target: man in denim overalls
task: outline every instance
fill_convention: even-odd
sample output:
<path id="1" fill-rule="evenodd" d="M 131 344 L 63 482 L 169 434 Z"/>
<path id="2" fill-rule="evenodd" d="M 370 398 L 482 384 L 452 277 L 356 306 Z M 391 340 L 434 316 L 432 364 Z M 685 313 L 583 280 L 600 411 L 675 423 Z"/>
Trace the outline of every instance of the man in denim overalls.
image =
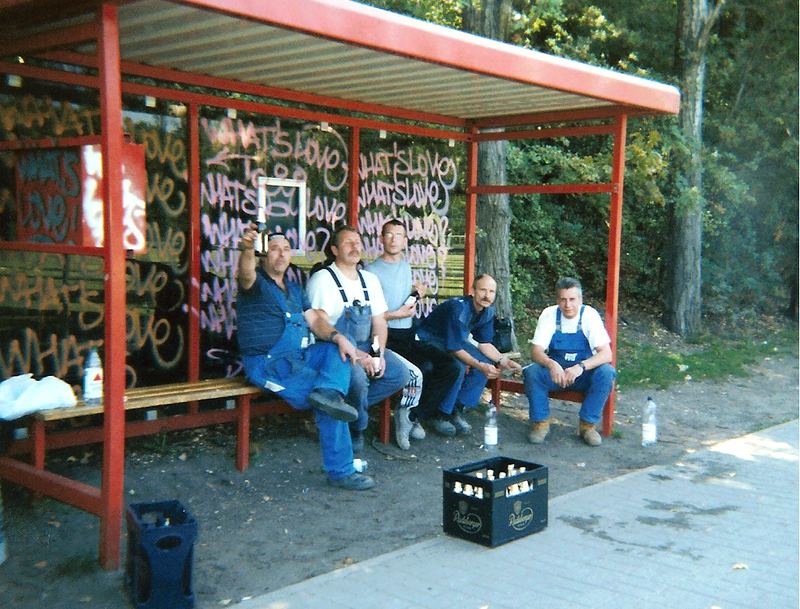
<path id="1" fill-rule="evenodd" d="M 597 311 L 593 308 L 583 304 L 581 284 L 577 279 L 566 277 L 556 283 L 557 304 L 546 308 L 540 315 L 532 342 L 532 364 L 524 369 L 524 384 L 529 403 L 529 416 L 532 423 L 527 439 L 534 444 L 543 443 L 549 431 L 549 390 L 572 390 L 584 392 L 585 397 L 579 412 L 579 434 L 585 443 L 591 446 L 599 446 L 603 440 L 595 428 L 612 389 L 616 371 L 610 364 L 612 357 L 610 338 Z"/>
<path id="2" fill-rule="evenodd" d="M 384 316 L 387 306 L 379 280 L 374 274 L 358 269 L 362 251 L 361 237 L 353 227 L 344 226 L 337 229 L 333 235 L 331 249 L 336 261 L 312 275 L 307 285 L 307 291 L 312 307 L 325 311 L 338 331 L 348 337 L 356 346 L 356 356 L 353 360 L 350 384 L 347 400 L 358 407 L 358 420 L 350 426 L 354 452 L 360 452 L 364 445 L 363 433 L 368 424 L 368 406 L 379 402 L 402 389 L 409 380 L 409 372 L 402 359 L 386 348 L 387 326 Z M 374 358 L 369 355 L 370 345 L 377 336 L 380 357 Z"/>
<path id="3" fill-rule="evenodd" d="M 342 399 L 349 389 L 351 365 L 347 360 L 355 357 L 356 351 L 351 342 L 332 327 L 322 312 L 311 309 L 304 292 L 300 286 L 286 279 L 285 274 L 291 260 L 291 245 L 281 233 L 269 235 L 261 263 L 257 269 L 254 244 L 259 235 L 252 225 L 241 238 L 238 272 L 237 335 L 242 362 L 248 381 L 277 395 L 298 410 L 313 408 L 318 428 L 324 467 L 331 485 L 349 490 L 366 490 L 375 485 L 371 478 L 355 471 L 351 441 L 347 423 L 357 419 L 358 411 Z M 310 331 L 322 342 L 310 344 Z"/>

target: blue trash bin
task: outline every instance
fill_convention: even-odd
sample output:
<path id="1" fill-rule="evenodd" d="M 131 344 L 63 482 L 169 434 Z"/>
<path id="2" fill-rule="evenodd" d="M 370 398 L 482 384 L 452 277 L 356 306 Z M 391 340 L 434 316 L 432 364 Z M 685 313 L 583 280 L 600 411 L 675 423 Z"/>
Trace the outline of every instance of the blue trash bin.
<path id="1" fill-rule="evenodd" d="M 191 609 L 195 606 L 192 585 L 193 544 L 197 536 L 197 523 L 190 513 L 176 500 L 135 503 L 129 505 L 126 512 L 128 535 L 128 548 L 125 579 L 133 603 L 137 609 Z"/>

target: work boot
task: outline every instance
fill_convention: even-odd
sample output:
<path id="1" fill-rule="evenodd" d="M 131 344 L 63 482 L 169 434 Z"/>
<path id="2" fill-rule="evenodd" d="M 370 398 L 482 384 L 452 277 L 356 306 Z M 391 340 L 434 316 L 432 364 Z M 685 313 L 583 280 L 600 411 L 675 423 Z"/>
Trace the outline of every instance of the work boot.
<path id="1" fill-rule="evenodd" d="M 367 490 L 372 488 L 376 485 L 374 481 L 371 477 L 355 472 L 349 476 L 335 480 L 328 478 L 328 484 L 335 487 L 347 490 Z"/>
<path id="2" fill-rule="evenodd" d="M 409 438 L 416 440 L 424 440 L 426 436 L 426 433 L 424 428 L 418 420 L 416 421 L 412 421 L 412 428 L 409 434 Z"/>
<path id="3" fill-rule="evenodd" d="M 358 416 L 357 410 L 352 406 L 345 402 L 340 394 L 331 389 L 322 388 L 313 390 L 308 396 L 308 402 L 315 408 L 327 414 L 336 419 L 351 422 L 357 420 Z"/>
<path id="4" fill-rule="evenodd" d="M 438 434 L 447 437 L 454 437 L 456 434 L 456 429 L 452 423 L 443 415 L 438 415 L 430 420 L 434 431 Z"/>
<path id="5" fill-rule="evenodd" d="M 450 416 L 450 422 L 454 427 L 458 435 L 465 435 L 471 433 L 472 427 L 463 416 L 463 406 L 456 406 L 453 412 Z"/>
<path id="6" fill-rule="evenodd" d="M 406 407 L 397 407 L 394 412 L 395 434 L 396 443 L 401 450 L 410 450 L 410 445 L 409 438 L 413 425 L 409 417 L 409 409 Z"/>
<path id="7" fill-rule="evenodd" d="M 579 435 L 588 446 L 598 446 L 602 444 L 602 439 L 594 424 L 581 420 L 579 426 Z"/>
<path id="8" fill-rule="evenodd" d="M 549 418 L 538 422 L 533 422 L 529 430 L 527 437 L 528 441 L 533 444 L 543 444 L 549 432 L 550 424 Z"/>

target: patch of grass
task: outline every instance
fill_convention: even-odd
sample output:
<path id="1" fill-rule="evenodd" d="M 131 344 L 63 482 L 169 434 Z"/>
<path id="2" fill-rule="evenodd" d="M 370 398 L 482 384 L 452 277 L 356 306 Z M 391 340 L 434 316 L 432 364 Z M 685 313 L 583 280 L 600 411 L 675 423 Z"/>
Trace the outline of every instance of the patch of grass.
<path id="1" fill-rule="evenodd" d="M 623 387 L 636 385 L 664 389 L 675 383 L 691 380 L 723 380 L 731 376 L 744 377 L 749 375 L 751 366 L 766 357 L 798 354 L 798 333 L 796 327 L 774 331 L 766 338 L 743 338 L 724 340 L 715 336 L 705 336 L 694 340 L 691 352 L 682 353 L 672 349 L 667 349 L 640 342 L 635 342 L 621 338 L 618 359 L 618 385 Z"/>

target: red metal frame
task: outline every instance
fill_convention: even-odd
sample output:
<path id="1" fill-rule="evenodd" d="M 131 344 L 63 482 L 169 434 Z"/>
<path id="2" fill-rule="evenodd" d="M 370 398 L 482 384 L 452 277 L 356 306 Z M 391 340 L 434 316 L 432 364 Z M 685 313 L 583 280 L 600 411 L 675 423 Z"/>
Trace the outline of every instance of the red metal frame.
<path id="1" fill-rule="evenodd" d="M 285 28 L 405 57 L 428 61 L 554 90 L 577 93 L 618 104 L 641 104 L 656 111 L 675 114 L 679 111 L 680 97 L 674 88 L 634 78 L 625 74 L 600 72 L 598 68 L 570 60 L 543 54 L 531 54 L 529 50 L 511 48 L 499 42 L 356 3 L 335 3 L 328 0 L 307 0 L 303 3 L 285 2 L 243 2 L 239 0 L 184 0 L 185 4 L 259 21 Z"/>
<path id="2" fill-rule="evenodd" d="M 348 126 L 351 130 L 348 205 L 350 222 L 358 218 L 358 177 L 361 129 L 386 129 L 398 133 L 462 141 L 467 145 L 464 291 L 469 291 L 475 274 L 475 236 L 477 195 L 495 193 L 610 193 L 610 206 L 606 322 L 616 357 L 617 316 L 622 202 L 627 112 L 620 107 L 564 112 L 554 112 L 467 121 L 452 117 L 349 101 L 121 62 L 116 2 L 102 4 L 92 26 L 68 28 L 17 46 L 26 49 L 60 47 L 95 32 L 98 37 L 97 57 L 59 51 L 47 53 L 46 57 L 98 68 L 99 77 L 0 61 L 0 71 L 96 89 L 100 91 L 102 135 L 87 137 L 103 146 L 105 245 L 101 248 L 36 244 L 0 243 L 0 250 L 20 250 L 103 256 L 105 261 L 105 383 L 106 407 L 102 437 L 74 431 L 47 442 L 48 447 L 68 446 L 70 441 L 100 441 L 104 443 L 102 485 L 97 489 L 44 471 L 44 433 L 32 430 L 33 467 L 7 457 L 0 458 L 0 476 L 95 514 L 101 520 L 100 561 L 105 569 L 118 568 L 123 498 L 125 437 L 165 428 L 165 420 L 126 423 L 123 400 L 125 379 L 125 253 L 121 245 L 122 217 L 121 163 L 122 133 L 122 92 L 182 101 L 188 104 L 190 224 L 189 255 L 189 379 L 199 378 L 200 177 L 199 106 L 204 105 Z M 531 58 L 517 65 L 495 64 L 499 52 L 492 41 L 482 42 L 477 53 L 473 36 L 431 26 L 431 32 L 420 35 L 405 18 L 380 12 L 380 19 L 389 19 L 397 37 L 385 36 L 382 28 L 373 28 L 377 13 L 370 7 L 308 0 L 301 6 L 291 2 L 243 3 L 239 0 L 188 1 L 184 3 L 251 17 L 291 29 L 348 40 L 356 44 L 425 59 L 440 52 L 443 38 L 453 44 L 446 51 L 452 64 L 529 83 Z M 477 185 L 478 144 L 481 140 L 608 135 L 615 137 L 610 184 L 506 185 Z M 122 81 L 122 73 L 192 84 L 397 119 L 418 121 L 445 126 L 441 128 L 397 123 L 383 118 L 352 117 L 329 112 L 253 102 Z M 170 429 L 187 428 L 219 420 L 236 421 L 240 439 L 249 433 L 250 418 L 265 411 L 244 397 L 236 410 L 219 415 L 194 411 L 167 424 Z M 581 91 L 585 90 L 586 70 L 573 63 L 543 56 L 536 61 L 540 86 L 568 90 L 576 85 L 575 74 L 581 74 Z M 610 120 L 611 124 L 560 127 L 485 133 L 482 128 Z M 0 150 L 61 145 L 86 138 L 67 138 L 57 141 L 0 142 Z M 607 99 L 624 97 L 635 104 L 637 92 L 623 74 L 616 82 L 623 91 L 597 93 Z M 613 393 L 604 413 L 603 433 L 611 433 L 614 399 Z M 672 89 L 661 103 L 665 112 L 677 112 Z M 244 469 L 249 458 L 241 445 L 237 447 L 237 467 Z M 497 390 L 520 390 L 505 379 L 497 384 Z M 388 435 L 385 416 L 381 436 Z"/>
<path id="3" fill-rule="evenodd" d="M 97 13 L 101 35 L 98 44 L 98 61 L 100 65 L 100 97 L 103 177 L 105 282 L 104 399 L 105 406 L 103 466 L 101 488 L 100 562 L 104 569 L 117 569 L 120 561 L 120 535 L 122 518 L 124 475 L 125 418 L 124 403 L 126 348 L 126 287 L 125 252 L 122 245 L 123 209 L 122 176 L 122 151 L 123 139 L 119 36 L 116 5 L 104 4 Z"/>

